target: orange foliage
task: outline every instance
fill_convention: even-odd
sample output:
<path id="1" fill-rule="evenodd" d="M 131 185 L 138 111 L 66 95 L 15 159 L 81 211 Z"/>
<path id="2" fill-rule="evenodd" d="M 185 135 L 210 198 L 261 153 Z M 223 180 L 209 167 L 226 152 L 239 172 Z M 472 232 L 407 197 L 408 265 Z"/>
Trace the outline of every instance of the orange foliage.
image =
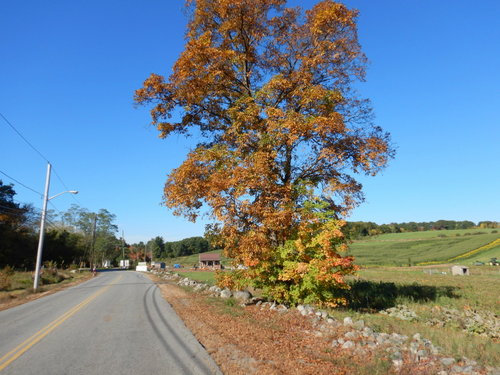
<path id="1" fill-rule="evenodd" d="M 151 117 L 162 138 L 174 133 L 187 133 L 196 126 L 207 140 L 189 153 L 184 163 L 170 174 L 164 189 L 165 204 L 177 213 L 195 221 L 203 206 L 208 207 L 213 218 L 221 224 L 218 234 L 227 256 L 248 267 L 248 271 L 220 276 L 226 286 L 236 279 L 261 287 L 273 298 L 290 302 L 312 300 L 327 304 L 339 303 L 330 289 L 346 287 L 343 276 L 356 270 L 352 258 L 339 256 L 339 251 L 346 251 L 341 218 L 362 200 L 361 186 L 348 172 L 376 174 L 393 154 L 388 134 L 372 124 L 369 102 L 356 96 L 352 87 L 353 82 L 364 79 L 366 59 L 357 40 L 356 22 L 357 12 L 331 0 L 323 0 L 305 13 L 299 8 L 286 8 L 284 0 L 190 0 L 186 3 L 191 10 L 186 46 L 168 79 L 153 73 L 135 95 L 136 102 L 142 104 L 152 103 Z"/>

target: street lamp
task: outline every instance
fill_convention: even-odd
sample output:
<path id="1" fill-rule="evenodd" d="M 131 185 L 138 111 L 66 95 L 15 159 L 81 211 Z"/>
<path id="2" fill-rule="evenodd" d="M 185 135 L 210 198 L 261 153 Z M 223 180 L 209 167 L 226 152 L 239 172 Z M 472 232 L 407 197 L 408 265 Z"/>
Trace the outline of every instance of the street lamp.
<path id="1" fill-rule="evenodd" d="M 52 199 L 65 193 L 77 194 L 79 192 L 75 190 L 66 191 L 62 192 L 51 197 L 48 198 L 50 181 L 51 165 L 52 164 L 48 163 L 47 168 L 46 181 L 44 195 L 40 227 L 39 240 L 38 246 L 36 263 L 34 280 L 34 284 L 33 288 L 35 292 L 38 288 L 40 273 L 43 246 L 45 226 L 46 214 L 48 201 Z"/>

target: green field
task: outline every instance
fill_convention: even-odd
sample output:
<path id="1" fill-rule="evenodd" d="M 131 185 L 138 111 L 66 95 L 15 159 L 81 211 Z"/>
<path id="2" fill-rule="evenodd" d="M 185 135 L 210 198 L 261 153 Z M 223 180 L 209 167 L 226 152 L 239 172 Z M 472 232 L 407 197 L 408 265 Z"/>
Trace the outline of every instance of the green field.
<path id="1" fill-rule="evenodd" d="M 463 263 L 472 264 L 477 261 L 479 261 L 485 263 L 489 262 L 490 259 L 496 257 L 500 262 L 500 246 L 495 246 L 497 247 L 487 250 L 483 251 L 470 257 L 468 257 L 462 261 Z M 453 263 L 459 263 L 459 261 L 458 260 Z"/>
<path id="2" fill-rule="evenodd" d="M 466 230 L 429 231 L 421 232 L 395 233 L 381 235 L 353 242 L 347 253 L 356 257 L 356 264 L 370 266 L 378 265 L 391 266 L 402 266 L 415 265 L 422 262 L 431 262 L 450 263 L 451 258 L 455 257 L 488 244 L 499 238 L 500 234 L 491 229 L 470 229 Z M 477 261 L 487 262 L 494 256 L 500 259 L 500 245 L 478 253 L 472 256 L 455 260 L 451 262 L 470 265 Z M 198 254 L 193 255 L 166 259 L 166 265 L 180 264 L 185 268 L 191 268 L 198 263 Z M 230 260 L 222 255 L 221 259 L 224 266 L 230 265 Z M 221 253 L 220 249 L 211 252 Z"/>
<path id="3" fill-rule="evenodd" d="M 499 233 L 495 233 L 490 229 L 470 229 L 466 230 L 433 231 L 387 234 L 369 238 L 365 240 L 353 241 L 347 254 L 356 256 L 356 263 L 362 265 L 376 265 L 405 266 L 411 264 L 436 261 L 446 263 L 452 258 L 490 243 L 500 237 Z M 498 247 L 474 255 L 473 257 L 457 260 L 460 263 L 470 264 L 475 260 L 487 261 L 492 257 L 500 257 L 500 247 Z"/>
<path id="4" fill-rule="evenodd" d="M 215 272 L 211 271 L 192 271 L 184 270 L 180 269 L 182 270 L 176 270 L 174 271 L 180 275 L 180 276 L 189 278 L 190 279 L 198 281 L 211 285 L 215 285 Z"/>

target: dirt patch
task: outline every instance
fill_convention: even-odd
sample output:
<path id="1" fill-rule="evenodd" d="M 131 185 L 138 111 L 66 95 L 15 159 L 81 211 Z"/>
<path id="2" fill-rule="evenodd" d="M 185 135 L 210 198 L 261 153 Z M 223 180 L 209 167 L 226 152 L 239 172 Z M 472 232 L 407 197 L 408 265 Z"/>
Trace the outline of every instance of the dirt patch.
<path id="1" fill-rule="evenodd" d="M 357 356 L 344 350 L 332 347 L 331 343 L 334 333 L 321 331 L 321 327 L 310 319 L 306 319 L 297 312 L 278 313 L 268 309 L 262 310 L 257 306 L 242 307 L 234 303 L 234 300 L 226 300 L 196 293 L 150 275 L 153 280 L 157 281 L 163 295 L 216 362 L 224 374 L 345 374 L 362 373 L 371 374 L 382 373 L 386 374 L 392 372 L 386 368 L 381 373 L 380 362 L 374 353 L 366 353 L 361 356 Z M 364 368 L 368 372 L 358 372 L 360 367 Z"/>

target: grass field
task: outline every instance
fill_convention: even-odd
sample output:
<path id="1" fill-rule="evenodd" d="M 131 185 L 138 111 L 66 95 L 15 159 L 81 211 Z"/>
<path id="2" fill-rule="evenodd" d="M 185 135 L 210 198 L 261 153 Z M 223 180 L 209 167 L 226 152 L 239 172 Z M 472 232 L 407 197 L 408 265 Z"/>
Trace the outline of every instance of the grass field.
<path id="1" fill-rule="evenodd" d="M 365 240 L 355 241 L 351 244 L 348 253 L 356 257 L 356 263 L 362 265 L 376 265 L 399 266 L 413 265 L 422 262 L 430 262 L 434 261 L 446 263 L 452 258 L 490 243 L 500 237 L 499 233 L 495 233 L 490 229 L 471 229 L 467 230 L 434 231 L 387 234 L 369 238 Z M 470 264 L 477 260 L 487 261 L 500 252 L 500 245 L 486 252 L 477 254 L 470 258 L 462 258 L 455 261 Z"/>
<path id="2" fill-rule="evenodd" d="M 190 279 L 199 281 L 211 285 L 215 285 L 215 276 L 214 278 L 215 273 L 212 271 L 190 271 L 184 270 L 179 270 L 173 271 L 177 273 L 181 276 L 186 277 Z"/>
<path id="3" fill-rule="evenodd" d="M 500 267 L 482 266 L 470 266 L 470 276 L 452 276 L 448 266 L 436 266 L 431 268 L 425 267 L 373 267 L 362 269 L 356 279 L 361 280 L 368 280 L 373 283 L 392 283 L 398 286 L 414 286 L 415 290 L 408 288 L 402 291 L 397 289 L 395 297 L 389 304 L 426 304 L 430 302 L 447 307 L 461 309 L 465 306 L 474 309 L 489 310 L 500 316 L 500 307 L 498 299 L 498 292 L 500 288 Z M 438 271 L 432 274 L 424 272 L 430 270 Z"/>
<path id="4" fill-rule="evenodd" d="M 427 322 L 445 315 L 445 309 L 454 309 L 464 316 L 469 312 L 478 313 L 482 316 L 489 316 L 490 321 L 498 321 L 500 310 L 498 295 L 500 288 L 500 267 L 486 266 L 470 267 L 470 276 L 452 276 L 448 266 L 431 267 L 439 272 L 432 274 L 425 273 L 426 267 L 371 267 L 361 270 L 358 277 L 351 279 L 351 307 L 336 310 L 331 313 L 341 319 L 345 316 L 353 316 L 366 322 L 372 327 L 385 332 L 396 332 L 410 336 L 417 332 L 443 349 L 443 351 L 458 358 L 464 356 L 492 366 L 497 366 L 500 362 L 500 344 L 498 340 L 472 334 L 464 331 L 463 320 L 450 321 L 444 326 L 430 326 Z M 377 313 L 381 309 L 395 306 L 403 304 L 416 313 L 418 317 L 415 321 L 405 321 Z M 379 307 L 372 311 L 371 306 Z"/>
<path id="5" fill-rule="evenodd" d="M 500 234 L 491 229 L 469 229 L 466 230 L 430 231 L 420 232 L 394 233 L 382 235 L 352 242 L 347 254 L 356 256 L 356 264 L 363 265 L 408 266 L 411 262 L 412 266 L 421 262 L 462 263 L 468 265 L 472 264 L 476 261 L 488 262 L 493 257 L 500 258 L 500 245 L 486 251 L 482 251 L 469 257 L 452 260 L 452 258 L 481 247 L 499 238 Z M 180 264 L 185 268 L 191 268 L 198 263 L 198 254 L 188 256 L 165 259 L 166 265 Z M 222 264 L 227 267 L 230 263 L 230 259 L 221 256 Z M 212 252 L 221 253 L 220 249 Z"/>
<path id="6" fill-rule="evenodd" d="M 492 258 L 496 257 L 500 262 L 500 246 L 497 246 L 497 247 L 484 251 L 473 256 L 465 259 L 464 262 L 471 263 L 475 263 L 473 262 L 480 261 L 486 263 Z M 459 260 L 455 261 L 459 263 Z"/>

